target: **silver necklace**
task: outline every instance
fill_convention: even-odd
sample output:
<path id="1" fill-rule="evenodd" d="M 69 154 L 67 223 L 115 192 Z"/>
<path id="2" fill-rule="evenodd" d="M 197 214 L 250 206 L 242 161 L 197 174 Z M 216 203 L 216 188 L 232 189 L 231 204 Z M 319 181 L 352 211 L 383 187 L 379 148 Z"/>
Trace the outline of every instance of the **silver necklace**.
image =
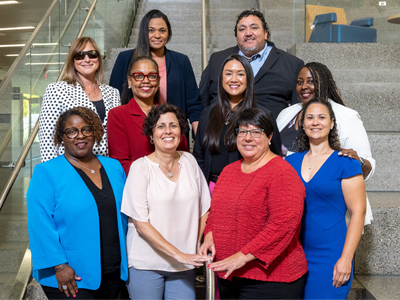
<path id="1" fill-rule="evenodd" d="M 309 170 L 313 169 L 312 168 L 312 165 L 310 163 L 310 152 L 308 152 L 308 156 Z M 317 158 L 313 163 L 313 166 L 319 159 L 323 156 L 321 156 Z M 331 151 L 329 149 L 328 151 L 320 153 L 321 154 L 326 154 Z"/>
<path id="2" fill-rule="evenodd" d="M 96 91 L 97 91 L 98 87 L 97 84 L 94 89 L 90 92 L 87 93 L 88 96 L 92 95 L 90 94 L 92 93 Z M 95 93 L 95 96 L 99 95 L 97 94 L 99 93 Z"/>
<path id="3" fill-rule="evenodd" d="M 171 178 L 173 177 L 173 175 L 171 171 L 172 170 L 175 160 L 175 154 L 174 157 L 173 162 L 171 168 L 171 169 L 168 169 L 165 165 L 164 166 L 158 158 L 156 152 L 155 154 L 156 158 L 160 164 L 161 165 L 166 169 L 168 170 L 168 177 Z"/>
<path id="4" fill-rule="evenodd" d="M 88 168 L 79 163 L 79 162 L 75 161 L 73 161 L 82 167 L 88 170 L 93 174 L 95 174 L 95 170 L 93 168 L 94 158 L 96 157 L 93 157 L 91 167 L 91 169 Z"/>

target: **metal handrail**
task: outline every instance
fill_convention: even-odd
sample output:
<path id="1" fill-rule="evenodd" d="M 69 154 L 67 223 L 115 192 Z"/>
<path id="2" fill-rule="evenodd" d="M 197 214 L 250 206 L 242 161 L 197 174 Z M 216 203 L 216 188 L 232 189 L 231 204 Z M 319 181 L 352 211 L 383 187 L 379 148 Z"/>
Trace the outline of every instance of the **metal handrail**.
<path id="1" fill-rule="evenodd" d="M 206 300 L 215 300 L 215 278 L 214 271 L 211 269 L 207 267 L 206 268 Z M 211 253 L 209 253 L 210 259 L 207 261 L 206 266 L 211 263 L 212 263 L 212 260 Z"/>
<path id="2" fill-rule="evenodd" d="M 207 64 L 207 44 L 206 25 L 206 7 L 205 0 L 202 0 L 202 9 L 201 28 L 201 36 L 202 56 L 202 70 L 204 70 L 206 68 Z"/>
<path id="3" fill-rule="evenodd" d="M 23 115 L 24 108 L 22 106 L 10 128 L 6 134 L 0 146 L 0 156 L 1 158 L 7 146 L 10 141 L 12 136 L 12 132 L 18 127 Z M 59 44 L 67 31 L 72 21 L 75 14 L 79 7 L 82 0 L 78 0 L 78 1 L 72 13 L 58 39 L 55 43 Z M 35 94 L 36 88 L 38 85 L 43 74 L 44 74 L 47 67 L 46 63 L 47 63 L 51 60 L 51 56 L 49 55 L 42 69 L 39 73 L 30 91 L 30 95 Z M 55 45 L 51 51 L 53 54 L 59 45 Z M 42 18 L 43 22 L 48 16 L 47 14 Z M 17 57 L 22 57 L 21 54 Z M 14 69 L 13 73 L 16 71 Z M 1 96 L 1 89 L 0 94 Z M 12 78 L 12 76 L 9 77 Z"/>
<path id="4" fill-rule="evenodd" d="M 23 165 L 27 155 L 34 141 L 39 129 L 39 118 L 35 124 L 27 140 L 15 165 L 15 167 L 4 188 L 0 197 L 0 210 L 1 210 L 8 195 Z M 90 19 L 92 13 L 98 1 L 99 0 L 94 0 L 90 9 L 87 15 L 77 36 L 77 38 L 81 37 Z M 65 70 L 65 65 L 64 65 L 56 81 L 62 80 Z M 56 0 L 52 3 L 59 2 Z"/>

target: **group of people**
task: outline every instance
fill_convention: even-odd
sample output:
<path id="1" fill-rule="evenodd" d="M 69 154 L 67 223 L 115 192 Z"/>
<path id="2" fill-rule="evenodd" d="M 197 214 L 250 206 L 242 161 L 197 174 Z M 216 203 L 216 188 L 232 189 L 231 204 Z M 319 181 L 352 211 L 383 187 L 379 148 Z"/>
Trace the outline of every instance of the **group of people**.
<path id="1" fill-rule="evenodd" d="M 314 62 L 304 65 L 303 61 L 277 48 L 269 39 L 270 32 L 263 15 L 256 10 L 246 10 L 238 16 L 235 28 L 237 46 L 212 54 L 198 89 L 188 56 L 165 48 L 173 33 L 167 16 L 158 10 L 151 10 L 142 18 L 136 49 L 121 52 L 114 66 L 109 85 L 102 85 L 102 57 L 95 41 L 88 37 L 78 38 L 72 45 L 67 56 L 64 80 L 47 86 L 41 107 L 39 137 L 42 163 L 35 168 L 27 194 L 28 222 L 34 276 L 50 299 L 116 299 L 125 282 L 131 299 L 195 299 L 195 269 L 212 259 L 206 266 L 217 273 L 219 298 L 224 299 L 250 298 L 257 299 L 345 299 L 352 284 L 354 256 L 364 225 L 371 222 L 372 217 L 363 182 L 371 177 L 375 168 L 367 135 L 357 112 L 345 106 L 329 69 L 323 64 Z M 189 153 L 188 119 L 195 134 L 193 155 Z"/>

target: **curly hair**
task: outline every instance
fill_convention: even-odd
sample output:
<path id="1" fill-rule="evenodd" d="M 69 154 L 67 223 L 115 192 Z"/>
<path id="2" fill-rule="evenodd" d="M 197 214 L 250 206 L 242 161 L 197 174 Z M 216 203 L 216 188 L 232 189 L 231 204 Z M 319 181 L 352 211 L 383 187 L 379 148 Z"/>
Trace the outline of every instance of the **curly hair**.
<path id="1" fill-rule="evenodd" d="M 62 144 L 64 132 L 65 123 L 69 120 L 69 118 L 75 115 L 80 117 L 89 125 L 94 126 L 94 133 L 93 135 L 97 144 L 99 145 L 101 141 L 104 134 L 104 131 L 101 120 L 97 114 L 89 108 L 83 107 L 76 107 L 71 109 L 70 109 L 65 112 L 61 114 L 57 121 L 55 129 L 54 140 L 55 145 L 58 146 Z"/>
<path id="2" fill-rule="evenodd" d="M 332 107 L 330 103 L 324 99 L 320 98 L 313 98 L 304 105 L 303 112 L 301 119 L 299 123 L 299 136 L 297 146 L 297 151 L 302 152 L 310 149 L 309 139 L 305 132 L 303 125 L 306 112 L 309 106 L 313 104 L 321 104 L 325 106 L 328 110 L 330 119 L 334 121 L 334 126 L 330 131 L 328 137 L 329 146 L 334 150 L 341 151 L 341 147 L 337 129 L 337 125 L 335 115 L 333 111 Z"/>
<path id="3" fill-rule="evenodd" d="M 308 69 L 312 76 L 314 82 L 315 96 L 316 97 L 322 98 L 326 100 L 330 99 L 339 104 L 346 106 L 341 96 L 336 84 L 334 80 L 331 72 L 326 65 L 316 62 L 309 62 L 304 67 Z"/>
<path id="4" fill-rule="evenodd" d="M 253 16 L 258 17 L 260 20 L 262 24 L 264 31 L 267 30 L 268 32 L 268 34 L 267 39 L 270 40 L 270 32 L 269 27 L 266 21 L 265 20 L 264 16 L 261 12 L 256 10 L 253 8 L 253 9 L 244 11 L 238 15 L 234 30 L 235 34 L 235 37 L 237 37 L 237 27 L 240 20 L 246 17 Z"/>
<path id="5" fill-rule="evenodd" d="M 169 112 L 175 114 L 178 121 L 182 136 L 186 132 L 187 126 L 187 122 L 183 114 L 180 109 L 176 106 L 168 103 L 166 103 L 159 106 L 154 106 L 150 111 L 146 117 L 143 123 L 143 135 L 146 135 L 149 140 L 153 134 L 153 130 L 155 127 L 161 115 L 165 114 Z"/>

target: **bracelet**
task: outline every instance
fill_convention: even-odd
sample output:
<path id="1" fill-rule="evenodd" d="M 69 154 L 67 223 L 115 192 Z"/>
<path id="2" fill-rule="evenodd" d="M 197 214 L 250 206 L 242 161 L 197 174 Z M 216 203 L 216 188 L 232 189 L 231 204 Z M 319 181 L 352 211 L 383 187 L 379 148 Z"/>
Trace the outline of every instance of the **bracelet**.
<path id="1" fill-rule="evenodd" d="M 55 268 L 55 272 L 57 273 L 61 271 L 65 268 L 67 264 L 65 263 L 59 265 L 55 267 L 53 268 Z"/>

